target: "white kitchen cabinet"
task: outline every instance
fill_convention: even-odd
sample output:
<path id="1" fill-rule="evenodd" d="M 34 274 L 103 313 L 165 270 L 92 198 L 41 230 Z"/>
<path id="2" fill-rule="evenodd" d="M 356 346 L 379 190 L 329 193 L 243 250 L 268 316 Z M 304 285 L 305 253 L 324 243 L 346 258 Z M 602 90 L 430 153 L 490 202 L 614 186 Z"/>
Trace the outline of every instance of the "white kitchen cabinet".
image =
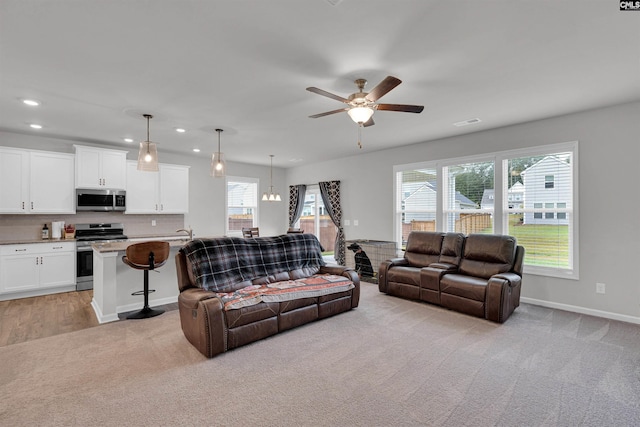
<path id="1" fill-rule="evenodd" d="M 0 213 L 8 213 L 20 214 L 28 212 L 29 194 L 29 152 L 25 150 L 6 148 L 0 148 Z"/>
<path id="2" fill-rule="evenodd" d="M 126 186 L 126 151 L 104 149 L 75 145 L 76 158 L 75 171 L 76 188 L 89 189 L 119 189 L 124 190 Z"/>
<path id="3" fill-rule="evenodd" d="M 127 161 L 127 187 L 126 214 L 181 214 L 188 213 L 189 203 L 189 167 L 180 165 L 159 164 L 159 172 L 147 172 L 137 170 L 137 161 Z"/>
<path id="4" fill-rule="evenodd" d="M 50 213 L 54 214 L 75 213 L 74 164 L 74 156 L 69 154 L 31 151 L 30 156 L 30 196 L 29 213 Z"/>
<path id="5" fill-rule="evenodd" d="M 50 243 L 40 243 L 16 245 L 4 245 L 0 247 L 0 294 L 29 291 L 73 285 L 75 284 L 75 242 L 54 242 Z"/>
<path id="6" fill-rule="evenodd" d="M 25 214 L 29 213 L 46 214 L 62 214 L 75 213 L 74 156 L 69 154 L 40 151 L 3 148 L 0 152 L 0 213 Z"/>

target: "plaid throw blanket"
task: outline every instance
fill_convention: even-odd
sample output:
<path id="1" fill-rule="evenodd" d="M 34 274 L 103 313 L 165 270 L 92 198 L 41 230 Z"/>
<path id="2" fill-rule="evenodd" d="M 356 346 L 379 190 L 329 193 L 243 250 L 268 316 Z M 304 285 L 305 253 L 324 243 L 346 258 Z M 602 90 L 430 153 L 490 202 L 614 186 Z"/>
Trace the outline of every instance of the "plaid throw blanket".
<path id="1" fill-rule="evenodd" d="M 240 283 L 258 278 L 299 269 L 305 269 L 314 274 L 325 264 L 322 257 L 320 243 L 314 235 L 308 234 L 287 234 L 274 237 L 243 238 L 231 237 L 208 239 L 194 239 L 180 249 L 189 261 L 192 268 L 192 272 L 198 287 L 215 292 L 232 292 L 238 290 Z"/>

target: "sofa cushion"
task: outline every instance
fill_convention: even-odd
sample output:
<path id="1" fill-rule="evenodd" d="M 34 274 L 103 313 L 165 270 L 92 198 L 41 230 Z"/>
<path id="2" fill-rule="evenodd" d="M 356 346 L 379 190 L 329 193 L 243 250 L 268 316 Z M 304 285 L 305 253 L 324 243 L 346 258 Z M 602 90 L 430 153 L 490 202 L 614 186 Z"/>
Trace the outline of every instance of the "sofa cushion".
<path id="1" fill-rule="evenodd" d="M 440 292 L 465 298 L 477 301 L 485 302 L 485 297 L 487 282 L 487 280 L 485 279 L 457 274 L 445 274 L 440 281 Z"/>
<path id="2" fill-rule="evenodd" d="M 439 261 L 444 233 L 434 232 L 418 232 L 414 231 L 409 234 L 405 253 L 405 257 L 411 266 L 422 267 L 428 266 L 430 264 Z"/>
<path id="3" fill-rule="evenodd" d="M 465 237 L 463 233 L 446 233 L 443 239 L 440 255 L 438 262 L 444 264 L 459 265 L 462 256 Z"/>
<path id="4" fill-rule="evenodd" d="M 494 235 L 472 234 L 467 237 L 464 246 L 463 258 L 460 262 L 459 271 L 463 274 L 487 279 L 496 274 L 510 271 L 513 266 L 516 248 L 516 240 L 513 236 L 499 235 Z"/>
<path id="5" fill-rule="evenodd" d="M 398 266 L 388 270 L 387 277 L 387 282 L 395 282 L 413 285 L 414 286 L 419 287 L 421 282 L 421 269 L 414 267 L 408 267 Z"/>
<path id="6" fill-rule="evenodd" d="M 180 249 L 187 261 L 187 268 L 191 270 L 190 276 L 197 287 L 216 292 L 233 292 L 245 287 L 246 283 L 261 278 L 258 282 L 262 283 L 271 281 L 270 276 L 276 277 L 280 273 L 286 272 L 289 278 L 289 272 L 299 270 L 314 273 L 318 271 L 320 267 L 325 265 L 322 255 L 320 243 L 313 234 L 288 234 L 280 236 L 247 239 L 233 237 L 209 239 L 192 239 Z"/>
<path id="7" fill-rule="evenodd" d="M 224 311 L 235 310 L 250 306 L 264 302 L 279 302 L 300 299 L 321 297 L 326 295 L 350 291 L 354 286 L 353 282 L 344 276 L 328 275 L 315 275 L 307 278 L 303 278 L 293 281 L 290 280 L 260 285 L 251 285 L 237 291 L 225 293 L 217 293 L 217 296 L 223 301 Z"/>

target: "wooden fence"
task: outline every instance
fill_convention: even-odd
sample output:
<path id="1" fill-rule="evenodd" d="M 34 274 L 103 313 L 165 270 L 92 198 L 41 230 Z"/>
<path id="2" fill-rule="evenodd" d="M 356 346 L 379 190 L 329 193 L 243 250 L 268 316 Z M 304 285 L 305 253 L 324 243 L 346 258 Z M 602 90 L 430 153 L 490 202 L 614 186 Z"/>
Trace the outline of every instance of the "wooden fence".
<path id="1" fill-rule="evenodd" d="M 492 218 L 491 214 L 481 213 L 473 213 L 469 214 L 460 214 L 455 223 L 455 231 L 466 234 L 479 233 L 492 226 Z M 408 236 L 411 231 L 436 231 L 435 220 L 425 221 L 413 221 L 402 224 L 402 230 L 403 242 L 407 241 Z"/>
<path id="2" fill-rule="evenodd" d="M 333 252 L 337 233 L 336 228 L 329 216 L 327 215 L 319 217 L 319 233 L 320 237 L 319 240 L 323 248 L 328 252 Z M 229 217 L 229 230 L 240 230 L 244 227 L 253 227 L 253 219 L 252 215 L 245 215 L 237 214 Z M 304 233 L 319 235 L 315 231 L 315 218 L 312 216 L 309 216 L 300 218 L 300 228 L 304 230 Z"/>

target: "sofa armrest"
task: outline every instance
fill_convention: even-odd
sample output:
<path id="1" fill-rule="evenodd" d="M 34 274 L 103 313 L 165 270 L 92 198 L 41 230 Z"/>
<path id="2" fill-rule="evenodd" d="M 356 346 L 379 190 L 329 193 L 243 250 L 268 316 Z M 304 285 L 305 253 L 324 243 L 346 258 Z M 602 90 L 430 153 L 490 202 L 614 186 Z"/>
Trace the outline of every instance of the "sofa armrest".
<path id="1" fill-rule="evenodd" d="M 488 280 L 485 296 L 485 318 L 502 324 L 512 313 L 519 304 L 521 285 L 521 277 L 514 273 L 501 273 L 493 276 Z"/>
<path id="2" fill-rule="evenodd" d="M 515 273 L 507 272 L 503 273 L 497 274 L 491 277 L 491 279 L 501 279 L 506 280 L 508 281 L 508 285 L 512 287 L 517 286 L 519 286 L 521 282 L 521 276 Z"/>
<path id="3" fill-rule="evenodd" d="M 197 288 L 190 288 L 184 290 L 179 294 L 178 298 L 181 326 L 184 334 L 188 341 L 204 355 L 209 358 L 227 350 L 227 328 L 224 314 L 222 301 L 217 297 L 215 293 Z"/>
<path id="4" fill-rule="evenodd" d="M 378 286 L 380 292 L 387 293 L 388 289 L 387 273 L 389 269 L 395 266 L 404 266 L 409 265 L 408 261 L 404 258 L 394 258 L 387 260 L 383 261 L 380 265 L 378 273 Z"/>
<path id="5" fill-rule="evenodd" d="M 445 270 L 447 272 L 452 272 L 457 271 L 458 267 L 458 266 L 454 264 L 444 263 L 433 263 L 428 266 L 428 267 L 441 270 Z"/>
<path id="6" fill-rule="evenodd" d="M 320 267 L 319 274 L 328 274 L 341 275 L 347 277 L 354 285 L 352 292 L 351 307 L 353 308 L 357 307 L 359 303 L 360 291 L 360 279 L 357 273 L 353 268 L 337 265 L 327 265 Z"/>

